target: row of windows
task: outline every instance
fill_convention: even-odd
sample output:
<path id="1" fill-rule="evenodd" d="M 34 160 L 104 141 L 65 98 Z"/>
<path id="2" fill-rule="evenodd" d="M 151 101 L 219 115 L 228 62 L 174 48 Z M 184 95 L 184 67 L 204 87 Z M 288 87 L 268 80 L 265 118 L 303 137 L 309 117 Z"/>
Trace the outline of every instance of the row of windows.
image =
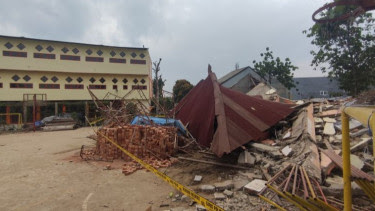
<path id="1" fill-rule="evenodd" d="M 70 49 L 66 47 L 62 47 L 61 51 L 66 54 L 67 53 L 70 51 L 74 53 L 75 54 L 77 54 L 81 51 L 77 48 Z M 91 55 L 94 53 L 95 53 L 99 56 L 101 56 L 104 54 L 102 50 L 100 50 L 100 49 L 95 52 L 94 51 L 90 49 L 88 49 L 85 51 L 87 55 Z M 109 54 L 113 57 L 117 55 L 117 54 L 121 56 L 121 57 L 125 57 L 126 53 L 124 51 L 118 52 L 116 53 L 113 49 Z M 134 58 L 138 56 L 141 58 L 144 59 L 142 58 L 146 57 L 144 53 L 141 53 L 138 55 L 134 52 L 133 51 L 130 55 Z M 12 43 L 8 42 L 3 45 L 8 49 L 12 49 L 14 46 Z M 16 47 L 20 50 L 24 50 L 26 47 L 23 43 L 19 43 Z M 50 53 L 56 50 L 55 49 L 53 46 L 49 45 L 49 46 L 45 48 Z M 44 48 L 40 45 L 38 44 L 35 48 L 38 52 L 42 51 Z"/>
<path id="2" fill-rule="evenodd" d="M 33 83 L 10 83 L 10 88 L 28 88 L 32 89 L 33 87 Z M 39 84 L 39 89 L 60 89 L 60 84 Z M 65 89 L 84 89 L 84 85 L 80 84 L 65 84 Z M 89 85 L 89 89 L 107 89 L 107 85 Z M 132 85 L 132 89 L 147 90 L 147 86 L 145 85 Z M 114 85 L 112 86 L 113 90 L 118 90 L 118 85 Z M 128 89 L 128 85 L 123 85 L 123 90 L 127 90 Z M 0 83 L 0 88 L 3 88 L 3 83 Z"/>
<path id="3" fill-rule="evenodd" d="M 133 81 L 134 84 L 136 84 L 139 82 L 141 82 L 143 84 L 147 83 L 146 82 L 146 80 L 142 78 L 140 81 L 136 78 Z M 17 81 L 21 79 L 22 78 L 16 74 L 11 77 L 12 79 L 13 80 L 17 82 Z M 49 80 L 48 77 L 44 76 L 43 76 L 39 79 L 45 83 Z M 59 78 L 55 76 L 54 76 L 49 79 L 52 80 L 55 84 L 59 79 Z M 31 77 L 27 75 L 26 74 L 23 78 L 27 83 L 30 79 L 31 81 Z M 69 76 L 66 79 L 65 77 L 66 82 L 71 83 L 74 79 Z M 107 80 L 103 77 L 101 77 L 98 81 L 102 83 L 102 84 Z M 79 77 L 75 80 L 79 83 L 83 82 L 83 78 Z M 93 83 L 97 80 L 93 77 L 92 77 L 88 80 L 92 83 Z M 113 78 L 112 81 L 115 85 L 118 81 L 118 79 L 117 78 Z M 129 81 L 125 78 L 121 81 L 125 84 Z"/>
<path id="4" fill-rule="evenodd" d="M 6 51 L 3 51 L 3 56 L 14 57 L 20 57 L 27 58 L 27 52 Z M 49 59 L 54 60 L 56 59 L 56 55 L 54 54 L 38 53 L 34 53 L 32 58 L 45 59 Z M 60 60 L 78 61 L 82 61 L 80 56 L 70 55 L 60 55 Z M 86 62 L 104 62 L 104 58 L 102 57 L 92 57 L 86 56 L 85 59 Z M 109 58 L 109 63 L 119 63 L 126 64 L 126 59 Z M 144 60 L 130 59 L 130 64 L 139 64 L 144 65 L 146 64 L 146 60 Z"/>

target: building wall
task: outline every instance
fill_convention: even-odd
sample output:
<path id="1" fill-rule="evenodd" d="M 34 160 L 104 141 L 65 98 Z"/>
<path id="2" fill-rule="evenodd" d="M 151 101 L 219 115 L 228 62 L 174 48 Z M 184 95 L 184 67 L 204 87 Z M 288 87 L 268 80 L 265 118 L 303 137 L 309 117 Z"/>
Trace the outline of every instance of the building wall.
<path id="1" fill-rule="evenodd" d="M 339 88 L 339 85 L 337 80 L 333 78 L 323 77 L 311 77 L 307 78 L 294 78 L 294 82 L 296 85 L 296 87 L 291 89 L 292 97 L 293 100 L 305 99 L 316 98 L 326 98 L 338 96 L 345 96 L 346 94 L 344 91 Z"/>
<path id="2" fill-rule="evenodd" d="M 86 87 L 96 85 L 103 85 L 95 88 L 106 88 L 104 89 L 94 89 L 93 92 L 98 98 L 102 98 L 109 92 L 117 95 L 121 97 L 127 94 L 134 88 L 138 89 L 141 88 L 146 97 L 149 98 L 151 93 L 151 59 L 147 48 L 129 48 L 64 42 L 0 36 L 0 101 L 23 101 L 23 94 L 47 94 L 47 99 L 52 101 L 73 100 L 90 100 L 91 98 Z M 127 98 L 130 99 L 134 98 L 141 99 L 138 90 L 134 90 Z M 72 85 L 76 85 L 81 89 L 72 89 Z M 52 81 L 53 76 L 57 78 L 57 81 Z M 117 90 L 113 89 L 113 85 L 117 85 Z M 117 78 L 116 84 L 112 79 Z M 76 81 L 79 77 L 83 81 Z M 96 81 L 89 81 L 92 77 Z M 125 84 L 128 89 L 123 89 Z M 122 80 L 127 79 L 126 84 Z M 104 81 L 99 81 L 102 77 Z M 24 88 L 28 86 L 31 88 Z M 116 97 L 111 96 L 112 99 Z"/>
<path id="3" fill-rule="evenodd" d="M 147 75 L 135 75 L 113 74 L 98 74 L 76 73 L 69 73 L 25 71 L 19 71 L 10 70 L 6 71 L 1 71 L 0 86 L 2 85 L 0 91 L 1 101 L 23 101 L 23 94 L 47 94 L 47 100 L 50 101 L 73 100 L 91 100 L 87 87 L 95 85 L 89 89 L 100 99 L 103 99 L 108 92 L 122 97 L 131 92 L 127 97 L 127 99 L 140 99 L 145 98 L 138 93 L 142 91 L 148 99 L 149 98 L 149 94 L 148 90 L 150 81 Z M 11 84 L 31 84 L 33 88 L 11 88 Z M 54 82 L 52 78 L 56 77 L 58 80 Z M 133 90 L 133 88 L 144 88 L 138 91 L 137 89 Z M 111 95 L 109 99 L 113 99 L 115 96 Z M 13 81 L 16 77 L 20 78 L 16 81 Z M 29 80 L 25 80 L 26 76 L 30 78 Z M 105 79 L 102 84 L 101 79 Z M 93 78 L 94 82 L 89 81 Z M 47 79 L 46 81 L 42 81 L 42 79 Z"/>

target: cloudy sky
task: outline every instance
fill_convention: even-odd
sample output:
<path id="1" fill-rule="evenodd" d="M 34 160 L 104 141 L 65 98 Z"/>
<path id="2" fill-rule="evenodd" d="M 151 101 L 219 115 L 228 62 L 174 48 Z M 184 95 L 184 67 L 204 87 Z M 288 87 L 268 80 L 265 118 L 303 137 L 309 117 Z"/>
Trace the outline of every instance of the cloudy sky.
<path id="1" fill-rule="evenodd" d="M 0 34 L 4 35 L 87 43 L 133 47 L 149 47 L 152 60 L 162 58 L 161 69 L 162 76 L 166 79 L 166 90 L 171 90 L 176 80 L 185 78 L 194 84 L 207 76 L 207 64 L 210 63 L 219 78 L 234 69 L 235 64 L 239 63 L 240 67 L 247 66 L 252 66 L 252 61 L 260 59 L 260 55 L 268 45 L 275 55 L 284 58 L 289 57 L 299 70 L 295 72 L 295 77 L 321 76 L 320 72 L 312 70 L 310 63 L 312 58 L 309 53 L 314 47 L 302 32 L 313 24 L 311 17 L 312 13 L 327 1 L 319 0 L 268 0 L 264 1 L 248 0 L 128 0 L 121 1 L 117 0 L 23 0 L 0 0 Z"/>

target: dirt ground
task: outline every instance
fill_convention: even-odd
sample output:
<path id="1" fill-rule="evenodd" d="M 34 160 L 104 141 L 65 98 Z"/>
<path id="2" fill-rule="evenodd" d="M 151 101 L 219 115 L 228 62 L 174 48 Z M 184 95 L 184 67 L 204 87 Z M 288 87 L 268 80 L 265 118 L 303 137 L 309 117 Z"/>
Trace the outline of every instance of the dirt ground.
<path id="1" fill-rule="evenodd" d="M 105 170 L 106 162 L 87 162 L 77 158 L 82 145 L 93 146 L 96 142 L 86 137 L 94 132 L 91 128 L 81 128 L 76 130 L 49 132 L 31 132 L 0 135 L 0 210 L 145 210 L 151 205 L 153 210 L 165 210 L 171 207 L 160 208 L 160 204 L 169 203 L 170 199 L 166 199 L 170 192 L 176 191 L 166 183 L 151 173 L 141 170 L 127 176 L 123 175 L 120 168 L 112 170 Z"/>

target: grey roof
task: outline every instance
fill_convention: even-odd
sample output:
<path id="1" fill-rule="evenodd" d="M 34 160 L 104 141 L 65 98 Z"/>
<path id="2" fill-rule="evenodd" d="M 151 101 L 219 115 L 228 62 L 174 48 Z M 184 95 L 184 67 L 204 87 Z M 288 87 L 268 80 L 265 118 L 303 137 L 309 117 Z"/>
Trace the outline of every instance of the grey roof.
<path id="1" fill-rule="evenodd" d="M 248 68 L 251 68 L 248 66 L 246 67 L 245 67 L 238 69 L 232 71 L 222 77 L 218 79 L 218 81 L 220 84 L 228 80 L 236 75 L 240 73 Z"/>
<path id="2" fill-rule="evenodd" d="M 137 47 L 129 47 L 111 46 L 106 45 L 90 44 L 84 43 L 72 42 L 62 41 L 50 40 L 40 39 L 32 38 L 22 37 L 8 36 L 4 35 L 0 35 L 0 38 L 4 38 L 19 39 L 24 39 L 28 40 L 39 41 L 43 42 L 44 41 L 48 42 L 65 43 L 73 44 L 86 45 L 102 47 L 120 48 L 134 49 L 141 50 L 148 50 L 148 48 L 141 47 L 143 48 Z"/>
<path id="3" fill-rule="evenodd" d="M 293 79 L 296 86 L 296 87 L 291 89 L 292 99 L 303 99 L 329 97 L 333 94 L 341 93 L 345 95 L 345 92 L 339 88 L 339 84 L 336 78 L 320 77 L 306 77 L 304 78 L 295 78 Z M 324 96 L 320 95 L 320 91 L 326 91 L 328 92 L 328 96 Z"/>

